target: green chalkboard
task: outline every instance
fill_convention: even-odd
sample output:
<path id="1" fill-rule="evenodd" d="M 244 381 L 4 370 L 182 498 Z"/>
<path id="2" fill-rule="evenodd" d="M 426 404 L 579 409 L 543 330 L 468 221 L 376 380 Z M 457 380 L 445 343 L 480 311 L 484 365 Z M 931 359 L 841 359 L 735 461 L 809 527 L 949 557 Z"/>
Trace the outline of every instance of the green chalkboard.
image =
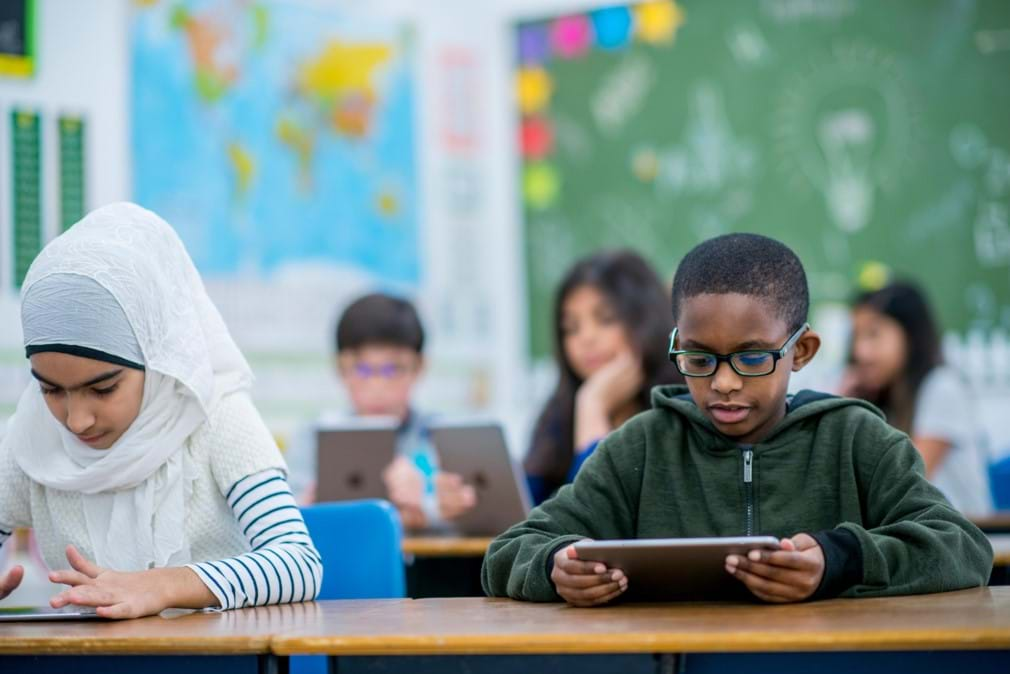
<path id="1" fill-rule="evenodd" d="M 516 27 L 516 77 L 522 148 L 521 178 L 531 353 L 539 357 L 550 349 L 550 307 L 557 282 L 572 260 L 601 247 L 632 246 L 647 255 L 666 279 L 671 277 L 682 254 L 704 238 L 731 231 L 753 231 L 781 239 L 796 250 L 807 267 L 814 303 L 847 300 L 860 277 L 868 284 L 880 279 L 880 263 L 896 274 L 918 279 L 927 289 L 947 330 L 1010 328 L 1010 3 L 1003 0 L 696 0 L 610 8 L 581 15 L 524 22 Z"/>

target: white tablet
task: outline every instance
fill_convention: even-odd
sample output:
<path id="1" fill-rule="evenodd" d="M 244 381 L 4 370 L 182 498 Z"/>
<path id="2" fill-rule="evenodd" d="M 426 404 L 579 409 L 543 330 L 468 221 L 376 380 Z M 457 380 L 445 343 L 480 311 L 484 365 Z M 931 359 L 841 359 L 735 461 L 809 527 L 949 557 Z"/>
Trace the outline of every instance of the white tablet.
<path id="1" fill-rule="evenodd" d="M 623 570 L 628 577 L 629 585 L 625 598 L 638 601 L 663 600 L 708 600 L 740 598 L 750 594 L 741 582 L 725 571 L 725 559 L 730 554 L 745 555 L 753 549 L 779 550 L 779 540 L 773 537 L 760 536 L 756 537 L 735 537 L 580 541 L 574 544 L 580 560 L 603 562 L 607 567 Z"/>
<path id="2" fill-rule="evenodd" d="M 96 613 L 95 608 L 75 606 L 68 606 L 58 609 L 47 607 L 0 607 L 0 622 L 45 621 L 68 620 L 80 620 L 103 619 Z"/>

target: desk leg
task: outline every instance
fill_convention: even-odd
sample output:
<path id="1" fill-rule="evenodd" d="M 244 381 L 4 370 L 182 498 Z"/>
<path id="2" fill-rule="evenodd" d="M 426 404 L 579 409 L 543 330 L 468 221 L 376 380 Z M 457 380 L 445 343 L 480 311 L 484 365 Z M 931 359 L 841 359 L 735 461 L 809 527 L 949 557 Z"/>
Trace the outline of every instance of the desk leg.
<path id="1" fill-rule="evenodd" d="M 280 656 L 272 654 L 267 654 L 258 656 L 258 674 L 289 674 L 289 658 L 286 656 Z"/>
<path id="2" fill-rule="evenodd" d="M 654 655 L 656 662 L 656 674 L 680 674 L 681 670 L 677 668 L 680 660 L 677 655 L 668 653 Z"/>

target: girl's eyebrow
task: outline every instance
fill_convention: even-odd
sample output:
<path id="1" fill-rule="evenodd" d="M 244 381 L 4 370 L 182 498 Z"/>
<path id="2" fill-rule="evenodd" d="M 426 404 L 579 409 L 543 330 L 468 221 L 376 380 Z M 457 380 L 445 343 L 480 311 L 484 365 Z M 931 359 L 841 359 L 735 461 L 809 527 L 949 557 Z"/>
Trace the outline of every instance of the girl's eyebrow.
<path id="1" fill-rule="evenodd" d="M 123 372 L 123 368 L 117 368 L 117 369 L 106 372 L 78 385 L 69 387 L 64 387 L 48 380 L 43 377 L 32 368 L 31 373 L 33 377 L 42 383 L 54 388 L 59 388 L 67 390 L 76 390 L 89 387 L 109 380 Z"/>

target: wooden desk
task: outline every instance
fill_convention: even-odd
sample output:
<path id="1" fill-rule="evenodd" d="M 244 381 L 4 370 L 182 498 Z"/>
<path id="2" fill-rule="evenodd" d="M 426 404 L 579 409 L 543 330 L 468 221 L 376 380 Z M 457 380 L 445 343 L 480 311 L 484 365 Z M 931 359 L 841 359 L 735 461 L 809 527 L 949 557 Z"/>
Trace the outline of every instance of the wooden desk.
<path id="1" fill-rule="evenodd" d="M 972 671 L 1005 671 L 985 667 L 1000 660 L 1004 669 L 1010 655 L 1010 588 L 984 588 L 944 594 L 880 599 L 839 600 L 780 606 L 749 604 L 702 604 L 630 605 L 579 610 L 560 604 L 532 604 L 499 599 L 430 599 L 387 602 L 321 602 L 321 619 L 273 639 L 273 651 L 279 655 L 322 654 L 339 657 L 339 672 L 371 669 L 385 672 L 408 671 L 422 660 L 390 656 L 428 656 L 442 665 L 416 671 L 507 671 L 508 667 L 493 665 L 494 658 L 464 656 L 529 656 L 535 654 L 644 654 L 639 663 L 644 671 L 672 671 L 677 654 L 721 654 L 688 657 L 689 671 L 707 671 L 704 658 L 732 658 L 726 653 L 762 654 L 815 651 L 802 654 L 803 663 L 790 663 L 800 671 L 833 671 L 827 651 L 930 651 L 915 668 L 920 672 L 937 671 L 950 666 L 949 657 L 982 659 L 971 663 Z M 932 651 L 988 651 L 974 656 L 949 653 L 947 661 Z M 452 668 L 450 656 L 462 656 L 466 663 Z M 843 672 L 851 663 L 836 664 L 835 668 Z M 513 661 L 512 668 L 526 666 Z M 405 668 L 397 669 L 397 659 Z"/>
<path id="2" fill-rule="evenodd" d="M 272 636 L 318 621 L 323 615 L 321 604 L 307 603 L 212 613 L 170 611 L 159 616 L 127 621 L 46 622 L 32 623 L 0 623 L 0 669 L 4 674 L 21 671 L 39 673 L 39 662 L 50 664 L 43 670 L 58 669 L 58 663 L 67 663 L 65 671 L 88 671 L 93 672 L 126 671 L 149 672 L 163 670 L 165 661 L 154 656 L 186 656 L 171 659 L 172 667 L 190 674 L 201 672 L 276 672 L 283 661 L 271 653 Z"/>
<path id="3" fill-rule="evenodd" d="M 845 599 L 790 605 L 682 603 L 678 604 L 628 605 L 581 610 L 561 604 L 536 604 L 500 599 L 476 598 L 373 601 L 320 602 L 321 619 L 274 638 L 273 647 L 277 654 L 313 653 L 330 655 L 564 653 L 763 651 L 919 649 L 1010 649 L 1010 588 L 981 588 L 957 592 L 905 597 L 853 600 Z"/>
<path id="4" fill-rule="evenodd" d="M 412 537 L 403 539 L 402 546 L 403 553 L 421 557 L 483 557 L 493 538 L 432 537 Z"/>
<path id="5" fill-rule="evenodd" d="M 969 519 L 984 532 L 989 533 L 1001 533 L 1010 534 L 1010 511 L 998 511 L 983 517 L 970 517 Z"/>

